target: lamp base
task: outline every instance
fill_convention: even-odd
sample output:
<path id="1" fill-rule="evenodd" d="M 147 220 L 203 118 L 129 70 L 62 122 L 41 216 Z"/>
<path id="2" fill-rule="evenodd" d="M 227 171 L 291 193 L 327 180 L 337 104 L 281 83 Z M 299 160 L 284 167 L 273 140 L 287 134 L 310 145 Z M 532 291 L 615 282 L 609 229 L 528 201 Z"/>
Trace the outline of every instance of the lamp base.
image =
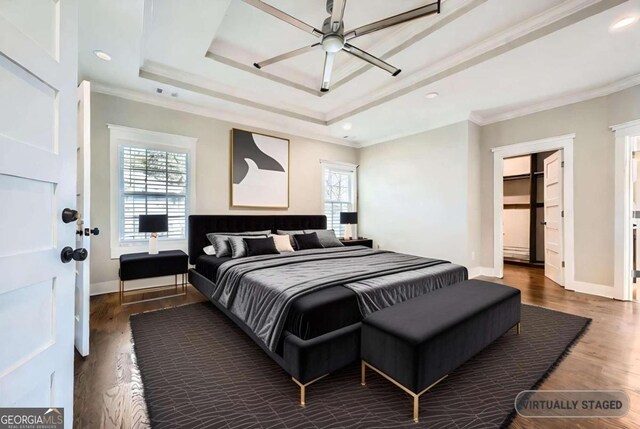
<path id="1" fill-rule="evenodd" d="M 344 239 L 346 240 L 350 240 L 353 238 L 352 231 L 352 225 L 350 224 L 346 224 L 345 229 Z"/>
<path id="2" fill-rule="evenodd" d="M 158 254 L 158 250 L 157 235 L 156 233 L 152 233 L 150 236 L 149 241 L 149 253 L 150 255 L 154 255 Z"/>

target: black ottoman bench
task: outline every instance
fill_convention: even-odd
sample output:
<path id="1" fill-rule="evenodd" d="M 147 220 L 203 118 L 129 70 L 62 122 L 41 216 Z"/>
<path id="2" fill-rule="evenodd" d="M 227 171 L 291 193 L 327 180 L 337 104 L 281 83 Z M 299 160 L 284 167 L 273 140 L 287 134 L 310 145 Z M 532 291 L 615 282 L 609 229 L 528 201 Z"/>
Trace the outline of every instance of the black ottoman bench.
<path id="1" fill-rule="evenodd" d="M 365 385 L 365 374 L 367 366 L 389 380 L 413 397 L 413 418 L 417 423 L 419 415 L 419 397 L 454 370 L 513 327 L 520 333 L 520 315 L 521 295 L 518 289 L 479 280 L 468 280 L 383 309 L 364 319 L 361 332 L 361 367 L 362 385 Z"/>

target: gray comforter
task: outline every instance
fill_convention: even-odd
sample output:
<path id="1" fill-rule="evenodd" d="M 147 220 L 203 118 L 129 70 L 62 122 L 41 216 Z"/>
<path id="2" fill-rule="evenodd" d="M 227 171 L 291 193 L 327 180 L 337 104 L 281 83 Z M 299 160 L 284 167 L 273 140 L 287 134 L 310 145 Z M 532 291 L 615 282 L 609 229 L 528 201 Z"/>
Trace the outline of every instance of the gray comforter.
<path id="1" fill-rule="evenodd" d="M 364 316 L 380 309 L 425 293 L 435 289 L 462 281 L 467 278 L 466 268 L 445 261 L 359 247 L 341 247 L 300 251 L 288 254 L 255 256 L 228 261 L 220 266 L 213 297 L 247 325 L 262 342 L 272 351 L 276 349 L 291 303 L 299 296 L 319 289 L 337 285 L 348 287 L 357 294 L 360 308 Z"/>

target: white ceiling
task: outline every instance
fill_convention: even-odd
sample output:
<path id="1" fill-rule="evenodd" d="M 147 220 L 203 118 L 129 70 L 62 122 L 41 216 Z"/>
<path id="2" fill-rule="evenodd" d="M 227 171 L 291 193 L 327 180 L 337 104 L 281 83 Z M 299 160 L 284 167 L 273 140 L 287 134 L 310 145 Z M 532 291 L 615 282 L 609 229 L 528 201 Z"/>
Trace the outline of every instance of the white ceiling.
<path id="1" fill-rule="evenodd" d="M 355 39 L 353 44 L 379 57 L 421 33 L 425 36 L 391 55 L 385 60 L 404 71 L 396 78 L 376 68 L 365 68 L 361 74 L 345 83 L 340 81 L 367 65 L 343 52 L 338 55 L 331 92 L 322 95 L 318 92 L 322 75 L 323 53 L 321 49 L 257 70 L 251 64 L 318 41 L 318 39 L 238 0 L 87 0 L 80 2 L 80 77 L 92 81 L 99 91 L 121 95 L 151 103 L 170 106 L 247 125 L 356 146 L 367 145 L 469 119 L 482 123 L 508 117 L 512 111 L 523 112 L 592 94 L 600 94 L 640 82 L 640 24 L 614 33 L 608 27 L 621 17 L 640 14 L 640 0 L 443 0 L 442 13 Z M 431 0 L 348 0 L 344 21 L 348 29 L 429 3 Z M 320 29 L 326 15 L 324 0 L 266 0 L 270 4 Z M 96 48 L 108 52 L 114 60 L 105 63 L 92 55 Z M 436 91 L 441 97 L 426 100 L 425 94 Z M 354 125 L 348 133 L 341 126 L 348 122 Z M 158 87 L 165 89 L 163 95 L 155 94 Z"/>

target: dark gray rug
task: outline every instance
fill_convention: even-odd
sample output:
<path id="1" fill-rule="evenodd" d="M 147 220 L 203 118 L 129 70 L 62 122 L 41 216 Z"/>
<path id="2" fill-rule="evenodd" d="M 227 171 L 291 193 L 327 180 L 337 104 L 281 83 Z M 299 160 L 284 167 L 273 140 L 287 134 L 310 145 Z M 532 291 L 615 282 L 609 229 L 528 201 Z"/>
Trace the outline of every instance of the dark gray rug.
<path id="1" fill-rule="evenodd" d="M 553 369 L 589 324 L 590 319 L 527 305 L 522 306 L 522 333 L 519 337 L 511 330 L 421 397 L 420 424 L 411 421 L 412 403 L 409 396 L 370 370 L 366 387 L 359 385 L 359 365 L 354 365 L 331 375 L 308 388 L 306 408 L 298 406 L 299 390 L 287 374 L 250 339 L 210 303 L 200 303 L 186 306 L 131 316 L 131 325 L 137 362 L 141 373 L 150 422 L 153 428 L 414 428 L 494 428 L 508 425 L 514 416 L 513 403 L 516 394 L 539 384 Z"/>

